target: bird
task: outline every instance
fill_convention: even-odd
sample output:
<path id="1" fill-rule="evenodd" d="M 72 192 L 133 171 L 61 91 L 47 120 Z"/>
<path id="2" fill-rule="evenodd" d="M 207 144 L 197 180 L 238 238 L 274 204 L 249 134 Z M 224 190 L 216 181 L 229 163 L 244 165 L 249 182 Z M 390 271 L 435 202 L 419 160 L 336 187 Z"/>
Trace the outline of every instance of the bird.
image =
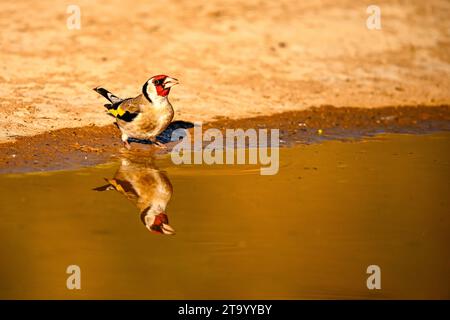
<path id="1" fill-rule="evenodd" d="M 171 88 L 180 82 L 176 79 L 162 74 L 153 76 L 145 82 L 142 88 L 142 93 L 135 97 L 123 99 L 118 97 L 102 87 L 97 87 L 92 89 L 107 99 L 110 103 L 105 104 L 108 114 L 112 116 L 116 119 L 116 124 L 121 132 L 121 139 L 124 145 L 128 149 L 132 148 L 129 142 L 139 140 L 149 141 L 158 147 L 165 148 L 156 138 L 159 134 L 165 130 L 171 122 L 174 116 L 174 110 L 168 98 Z"/>
<path id="2" fill-rule="evenodd" d="M 171 198 L 173 192 L 173 188 L 166 174 L 155 167 L 152 162 L 145 159 L 134 159 L 123 155 L 120 160 L 120 165 L 113 178 L 104 178 L 108 184 L 92 189 L 96 191 L 116 190 L 132 202 L 138 209 L 140 213 L 140 219 L 149 231 L 156 233 L 170 235 L 175 234 L 175 230 L 169 225 L 168 217 L 166 213 L 166 208 Z"/>

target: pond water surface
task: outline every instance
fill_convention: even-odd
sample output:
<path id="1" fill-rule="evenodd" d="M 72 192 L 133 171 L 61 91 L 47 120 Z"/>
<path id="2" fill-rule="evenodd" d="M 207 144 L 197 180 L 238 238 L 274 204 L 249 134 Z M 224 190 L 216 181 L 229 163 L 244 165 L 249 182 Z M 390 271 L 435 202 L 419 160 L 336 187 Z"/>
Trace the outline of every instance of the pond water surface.
<path id="1" fill-rule="evenodd" d="M 258 166 L 213 166 L 203 165 L 175 166 L 168 156 L 157 160 L 125 158 L 104 165 L 72 171 L 0 175 L 0 299 L 56 299 L 117 298 L 150 299 L 226 299 L 373 298 L 450 298 L 449 280 L 450 254 L 449 184 L 450 172 L 450 133 L 426 135 L 383 135 L 363 141 L 348 142 L 330 141 L 319 144 L 280 149 L 280 172 L 273 176 L 260 176 Z M 81 267 L 81 290 L 68 290 L 66 269 L 70 264 Z M 378 265 L 381 269 L 382 290 L 367 290 L 368 265 Z M 167 205 L 164 216 L 148 221 L 139 213 L 155 202 L 161 207 Z M 139 183 L 140 189 L 128 192 L 130 181 Z M 101 186 L 112 190 L 98 191 L 92 190 Z M 163 230 L 162 223 L 169 226 L 167 234 Z"/>

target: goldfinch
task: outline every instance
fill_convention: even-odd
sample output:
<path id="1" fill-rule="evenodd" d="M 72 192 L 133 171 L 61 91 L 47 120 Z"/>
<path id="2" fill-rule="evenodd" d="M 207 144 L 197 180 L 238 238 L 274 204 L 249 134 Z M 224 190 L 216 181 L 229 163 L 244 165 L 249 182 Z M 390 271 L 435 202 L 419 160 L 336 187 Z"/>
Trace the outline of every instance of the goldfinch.
<path id="1" fill-rule="evenodd" d="M 114 189 L 133 202 L 139 210 L 141 221 L 149 231 L 157 233 L 170 235 L 175 234 L 175 230 L 169 225 L 168 218 L 165 212 L 167 205 L 171 198 L 173 191 L 172 186 L 167 176 L 162 172 L 154 167 L 153 163 L 142 160 L 133 160 L 126 158 L 122 158 L 120 166 L 113 179 L 105 179 L 109 184 L 93 189 L 97 191 L 102 191 Z"/>
<path id="2" fill-rule="evenodd" d="M 174 115 L 174 111 L 172 106 L 168 99 L 171 87 L 179 83 L 177 79 L 164 75 L 156 75 L 149 79 L 143 86 L 141 94 L 133 98 L 122 99 L 114 95 L 106 89 L 98 87 L 93 89 L 98 93 L 110 101 L 112 103 L 104 105 L 108 114 L 112 115 L 116 119 L 116 123 L 122 134 L 121 138 L 127 150 L 131 148 L 129 141 L 143 140 L 150 141 L 157 146 L 161 146 L 156 137 L 165 130 L 172 120 Z"/>

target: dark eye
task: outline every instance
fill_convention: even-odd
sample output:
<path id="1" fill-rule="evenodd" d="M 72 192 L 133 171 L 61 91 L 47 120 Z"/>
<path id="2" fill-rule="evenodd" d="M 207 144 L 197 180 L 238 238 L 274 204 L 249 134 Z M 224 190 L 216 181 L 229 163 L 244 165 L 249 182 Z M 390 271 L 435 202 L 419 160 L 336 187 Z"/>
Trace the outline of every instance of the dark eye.
<path id="1" fill-rule="evenodd" d="M 156 86 L 162 85 L 164 80 L 162 79 L 158 79 L 160 80 L 155 80 L 154 83 Z"/>

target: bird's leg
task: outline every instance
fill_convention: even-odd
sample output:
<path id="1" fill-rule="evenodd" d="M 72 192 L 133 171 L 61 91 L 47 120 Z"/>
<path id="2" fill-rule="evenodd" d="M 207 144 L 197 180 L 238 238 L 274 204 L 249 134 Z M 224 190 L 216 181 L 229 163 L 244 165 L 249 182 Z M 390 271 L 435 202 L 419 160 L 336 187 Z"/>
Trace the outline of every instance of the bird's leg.
<path id="1" fill-rule="evenodd" d="M 128 150 L 132 149 L 131 148 L 131 146 L 129 142 L 128 141 L 128 137 L 127 135 L 123 133 L 121 138 L 122 138 L 123 143 L 125 148 Z"/>

